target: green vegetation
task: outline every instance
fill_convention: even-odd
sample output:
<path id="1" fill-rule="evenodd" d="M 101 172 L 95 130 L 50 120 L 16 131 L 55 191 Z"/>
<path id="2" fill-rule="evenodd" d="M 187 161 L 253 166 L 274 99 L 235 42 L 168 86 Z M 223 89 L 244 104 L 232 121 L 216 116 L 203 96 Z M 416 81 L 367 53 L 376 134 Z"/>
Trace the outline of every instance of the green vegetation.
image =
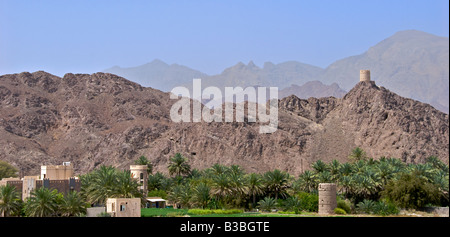
<path id="1" fill-rule="evenodd" d="M 362 149 L 358 148 L 351 153 L 352 162 L 342 163 L 335 160 L 329 163 L 318 160 L 311 165 L 311 170 L 306 170 L 296 178 L 277 169 L 261 173 L 246 173 L 240 166 L 216 164 L 204 170 L 191 169 L 187 159 L 178 153 L 171 157 L 168 167 L 169 176 L 159 173 L 149 175 L 148 182 L 149 191 L 148 196 L 157 196 L 168 200 L 177 208 L 151 209 L 142 209 L 142 216 L 289 216 L 298 216 L 302 213 L 318 213 L 318 184 L 322 182 L 336 182 L 338 196 L 336 214 L 398 215 L 400 208 L 415 209 L 431 205 L 439 206 L 448 206 L 449 198 L 449 167 L 435 157 L 429 157 L 423 164 L 407 164 L 398 159 L 381 157 L 377 160 L 367 157 Z M 105 204 L 106 198 L 127 198 L 134 197 L 143 198 L 143 194 L 137 189 L 140 185 L 136 179 L 132 178 L 129 171 L 122 171 L 110 166 L 101 166 L 91 172 L 80 176 L 81 184 L 81 192 L 71 192 L 65 195 L 52 190 L 41 188 L 33 191 L 30 198 L 23 202 L 19 199 L 20 195 L 14 187 L 7 185 L 0 188 L 0 211 L 6 216 L 83 216 L 88 206 Z M 141 164 L 150 164 L 146 158 L 142 156 L 135 162 Z"/>
<path id="2" fill-rule="evenodd" d="M 16 191 L 14 186 L 6 185 L 0 187 L 0 214 L 3 213 L 5 217 L 14 216 L 15 216 L 19 215 L 22 205 L 22 201 L 19 197 L 19 193 Z"/>
<path id="3" fill-rule="evenodd" d="M 138 159 L 138 160 L 135 161 L 135 165 L 146 165 L 147 167 L 147 174 L 152 174 L 153 168 L 153 166 L 149 160 L 144 156 L 140 156 Z"/>
<path id="4" fill-rule="evenodd" d="M 0 159 L 0 180 L 4 178 L 15 177 L 17 177 L 18 170 L 15 167 L 4 161 L 1 161 Z"/>
<path id="5" fill-rule="evenodd" d="M 336 214 L 346 215 L 348 213 L 346 211 L 340 208 L 335 208 L 334 211 L 335 215 Z"/>
<path id="6" fill-rule="evenodd" d="M 144 198 L 138 188 L 140 185 L 137 180 L 131 177 L 131 173 L 127 170 L 123 171 L 119 171 L 115 168 L 111 166 L 101 166 L 101 167 L 87 174 L 80 176 L 81 184 L 81 194 L 87 202 L 93 205 L 96 204 L 104 204 L 107 198 L 131 198 L 135 197 Z"/>

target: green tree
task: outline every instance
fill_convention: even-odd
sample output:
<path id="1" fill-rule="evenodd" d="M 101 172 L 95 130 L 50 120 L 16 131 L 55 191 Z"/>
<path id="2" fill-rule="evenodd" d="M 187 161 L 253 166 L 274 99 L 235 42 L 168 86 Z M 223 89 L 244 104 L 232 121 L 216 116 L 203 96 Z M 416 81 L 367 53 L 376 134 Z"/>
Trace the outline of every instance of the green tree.
<path id="1" fill-rule="evenodd" d="M 232 190 L 230 186 L 230 181 L 228 175 L 224 173 L 212 177 L 212 195 L 216 197 L 219 200 L 225 201 L 226 198 L 231 196 L 232 194 Z"/>
<path id="2" fill-rule="evenodd" d="M 169 173 L 170 175 L 174 175 L 175 174 L 176 176 L 187 175 L 190 173 L 191 168 L 189 164 L 187 163 L 187 159 L 180 154 L 181 153 L 176 153 L 174 157 L 170 158 L 170 161 L 168 167 Z"/>
<path id="3" fill-rule="evenodd" d="M 274 193 L 275 197 L 275 200 L 277 200 L 279 195 L 285 196 L 286 189 L 290 186 L 288 186 L 289 178 L 290 178 L 288 173 L 275 169 L 274 171 L 269 171 L 265 173 L 263 177 L 265 185 L 269 192 Z"/>
<path id="4" fill-rule="evenodd" d="M 328 171 L 329 168 L 326 163 L 325 163 L 321 160 L 316 160 L 318 161 L 314 162 L 311 166 L 315 172 L 319 174 L 320 173 L 327 171 Z"/>
<path id="5" fill-rule="evenodd" d="M 188 184 L 179 184 L 174 186 L 168 194 L 168 200 L 175 204 L 178 208 L 187 208 L 190 206 L 191 202 L 192 193 L 191 188 Z"/>
<path id="6" fill-rule="evenodd" d="M 11 216 L 18 215 L 22 207 L 22 202 L 19 197 L 19 193 L 17 192 L 15 187 L 8 184 L 4 186 L 0 186 L 0 216 L 8 217 Z"/>
<path id="7" fill-rule="evenodd" d="M 4 178 L 15 177 L 17 177 L 18 170 L 15 167 L 4 161 L 1 161 L 0 159 L 0 180 Z"/>
<path id="8" fill-rule="evenodd" d="M 133 197 L 142 198 L 143 196 L 138 187 L 140 186 L 137 180 L 131 177 L 130 171 L 119 171 L 115 168 L 111 166 L 101 166 L 100 168 L 80 177 L 82 185 L 81 188 L 81 195 L 91 204 L 104 204 L 107 198 L 131 198 Z"/>
<path id="9" fill-rule="evenodd" d="M 106 203 L 106 199 L 109 197 L 113 197 L 116 188 L 117 176 L 117 171 L 114 167 L 110 166 L 103 166 L 86 175 L 82 175 L 80 178 L 82 183 L 82 191 L 85 193 L 82 195 L 86 196 L 88 202 L 92 204 L 102 204 Z"/>
<path id="10" fill-rule="evenodd" d="M 318 181 L 315 173 L 309 170 L 306 170 L 300 175 L 298 181 L 301 188 L 300 189 L 300 190 L 308 192 L 312 192 L 318 188 Z"/>
<path id="11" fill-rule="evenodd" d="M 202 208 L 206 208 L 208 206 L 209 202 L 211 199 L 211 194 L 210 196 L 211 189 L 208 185 L 202 182 L 201 182 L 194 188 L 193 193 L 193 198 L 194 202 Z"/>
<path id="12" fill-rule="evenodd" d="M 135 162 L 136 165 L 146 165 L 147 167 L 147 173 L 148 175 L 152 174 L 153 168 L 153 166 L 149 160 L 144 156 L 140 156 Z"/>
<path id="13" fill-rule="evenodd" d="M 245 184 L 247 193 L 247 195 L 251 196 L 252 200 L 252 207 L 254 208 L 256 205 L 256 196 L 261 195 L 264 193 L 264 187 L 262 179 L 260 175 L 255 173 L 250 173 L 252 174 L 247 175 L 245 180 Z"/>
<path id="14" fill-rule="evenodd" d="M 116 172 L 116 184 L 113 188 L 112 193 L 109 197 L 122 198 L 143 198 L 143 195 L 139 189 L 140 184 L 139 184 L 137 179 L 131 177 L 131 172 L 128 170 L 127 170 L 120 172 Z"/>
<path id="15" fill-rule="evenodd" d="M 31 197 L 26 200 L 25 208 L 25 212 L 26 216 L 33 217 L 47 217 L 56 216 L 58 212 L 58 194 L 57 190 L 50 190 L 46 188 L 42 187 L 35 190 L 31 193 Z"/>
<path id="16" fill-rule="evenodd" d="M 349 155 L 349 159 L 352 161 L 366 160 L 367 158 L 367 156 L 364 150 L 359 147 L 356 147 L 356 148 L 352 150 L 351 154 Z"/>
<path id="17" fill-rule="evenodd" d="M 402 174 L 398 180 L 390 180 L 386 186 L 384 191 L 381 192 L 382 197 L 392 201 L 398 206 L 402 208 L 411 208 L 415 209 L 423 207 L 428 204 L 438 204 L 440 197 L 439 189 L 434 185 L 426 180 L 424 177 L 420 176 L 419 171 L 414 171 L 416 172 Z"/>
<path id="18" fill-rule="evenodd" d="M 78 192 L 74 191 L 70 192 L 65 195 L 60 206 L 60 211 L 62 216 L 70 217 L 73 216 L 77 216 L 81 214 L 85 214 L 88 206 L 87 202 L 86 202 Z"/>

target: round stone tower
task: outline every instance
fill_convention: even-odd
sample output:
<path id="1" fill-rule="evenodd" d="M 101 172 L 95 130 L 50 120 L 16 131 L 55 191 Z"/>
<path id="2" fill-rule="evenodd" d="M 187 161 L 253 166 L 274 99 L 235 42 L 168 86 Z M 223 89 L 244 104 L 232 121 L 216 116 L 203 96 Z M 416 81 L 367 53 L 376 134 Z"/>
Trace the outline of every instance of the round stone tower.
<path id="1" fill-rule="evenodd" d="M 372 80 L 370 78 L 370 70 L 360 70 L 360 81 L 368 81 Z"/>
<path id="2" fill-rule="evenodd" d="M 147 195 L 148 187 L 148 182 L 147 165 L 130 165 L 130 169 L 131 175 L 133 178 L 137 179 L 141 186 L 140 185 L 140 190 L 142 191 L 144 195 Z"/>
<path id="3" fill-rule="evenodd" d="M 334 210 L 337 206 L 336 191 L 336 184 L 332 183 L 320 183 L 318 187 L 319 195 L 319 214 L 333 214 Z"/>

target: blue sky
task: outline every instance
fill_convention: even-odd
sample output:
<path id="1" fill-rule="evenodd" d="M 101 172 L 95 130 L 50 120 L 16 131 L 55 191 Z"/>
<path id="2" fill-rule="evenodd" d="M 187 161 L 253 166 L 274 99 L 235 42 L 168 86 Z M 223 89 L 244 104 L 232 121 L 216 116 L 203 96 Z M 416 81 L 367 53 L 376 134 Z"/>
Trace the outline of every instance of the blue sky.
<path id="1" fill-rule="evenodd" d="M 79 73 L 93 73 L 117 65 L 123 67 L 138 66 L 158 58 L 170 64 L 177 63 L 210 74 L 216 74 L 240 61 L 246 63 L 251 60 L 260 67 L 267 61 L 278 63 L 293 60 L 325 68 L 338 59 L 362 53 L 375 44 L 399 31 L 413 29 L 441 36 L 449 37 L 449 2 L 445 0 L 380 0 L 372 1 L 352 0 L 328 1 L 244 0 L 210 1 L 194 0 L 186 1 L 36 1 L 0 0 L 0 74 L 42 70 L 61 76 L 68 72 Z"/>

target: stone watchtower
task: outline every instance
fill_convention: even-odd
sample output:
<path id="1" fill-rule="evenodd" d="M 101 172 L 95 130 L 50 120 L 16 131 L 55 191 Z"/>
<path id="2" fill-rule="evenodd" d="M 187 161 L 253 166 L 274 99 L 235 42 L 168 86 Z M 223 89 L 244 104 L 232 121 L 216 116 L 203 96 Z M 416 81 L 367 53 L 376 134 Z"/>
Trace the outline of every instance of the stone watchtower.
<path id="1" fill-rule="evenodd" d="M 147 195 L 148 187 L 148 180 L 147 165 L 130 165 L 131 176 L 136 179 L 137 179 L 140 184 L 140 189 L 144 195 Z"/>
<path id="2" fill-rule="evenodd" d="M 318 209 L 319 214 L 333 214 L 334 210 L 337 206 L 336 191 L 336 184 L 332 183 L 320 183 L 318 187 L 319 195 L 319 211 Z"/>
<path id="3" fill-rule="evenodd" d="M 364 82 L 371 81 L 370 76 L 370 70 L 360 70 L 360 81 L 366 81 Z"/>

